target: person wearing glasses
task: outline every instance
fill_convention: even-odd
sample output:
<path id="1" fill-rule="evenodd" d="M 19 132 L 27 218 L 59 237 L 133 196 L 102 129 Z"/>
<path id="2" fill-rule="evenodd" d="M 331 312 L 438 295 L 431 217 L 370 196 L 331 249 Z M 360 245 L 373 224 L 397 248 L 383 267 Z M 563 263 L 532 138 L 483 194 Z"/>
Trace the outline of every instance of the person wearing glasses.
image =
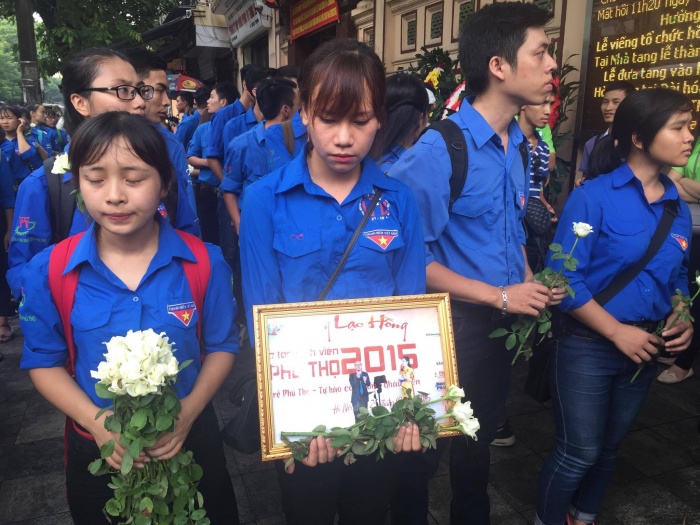
<path id="1" fill-rule="evenodd" d="M 79 52 L 68 58 L 62 71 L 63 76 L 62 89 L 65 108 L 65 129 L 72 135 L 81 123 L 85 120 L 110 111 L 125 111 L 145 117 L 145 101 L 152 98 L 154 93 L 153 86 L 138 86 L 138 78 L 134 69 L 123 54 L 107 48 L 91 48 Z M 14 296 L 18 299 L 21 295 L 21 273 L 23 268 L 35 255 L 46 247 L 66 237 L 86 230 L 89 225 L 88 216 L 74 208 L 70 227 L 64 227 L 58 219 L 60 210 L 50 206 L 50 202 L 47 175 L 57 171 L 64 185 L 72 184 L 72 175 L 65 165 L 61 156 L 59 161 L 52 161 L 50 166 L 41 167 L 30 174 L 20 185 L 17 196 L 12 232 L 8 253 L 9 267 L 7 278 Z M 173 224 L 176 228 L 189 231 L 182 217 L 176 217 Z"/>

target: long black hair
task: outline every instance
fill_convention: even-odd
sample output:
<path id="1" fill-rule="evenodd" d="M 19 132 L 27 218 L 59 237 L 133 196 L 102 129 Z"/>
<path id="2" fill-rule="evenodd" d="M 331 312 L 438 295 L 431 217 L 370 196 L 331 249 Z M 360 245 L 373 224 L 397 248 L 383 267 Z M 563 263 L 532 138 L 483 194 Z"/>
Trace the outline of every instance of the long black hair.
<path id="1" fill-rule="evenodd" d="M 78 129 L 72 138 L 68 156 L 76 187 L 80 188 L 79 168 L 97 162 L 119 138 L 123 138 L 133 154 L 158 171 L 163 189 L 167 191 L 164 203 L 172 225 L 176 220 L 177 196 L 177 186 L 174 168 L 168 156 L 162 153 L 166 151 L 165 140 L 160 132 L 141 116 L 119 111 L 120 112 L 108 112 L 86 120 Z"/>
<path id="2" fill-rule="evenodd" d="M 385 106 L 387 115 L 385 124 L 378 132 L 370 155 L 373 159 L 378 160 L 396 146 L 411 142 L 417 136 L 424 117 L 427 113 L 429 106 L 429 101 L 426 88 L 422 81 L 415 76 L 405 73 L 397 73 L 387 78 L 386 84 L 386 99 Z"/>
<path id="3" fill-rule="evenodd" d="M 641 142 L 644 151 L 648 152 L 650 146 L 657 134 L 673 115 L 678 112 L 688 112 L 693 110 L 693 104 L 690 98 L 678 91 L 666 88 L 654 88 L 638 90 L 626 96 L 617 109 L 615 115 L 611 132 L 597 143 L 591 152 L 588 169 L 587 179 L 592 179 L 601 174 L 608 173 L 619 167 L 630 152 L 633 145 L 633 135 Z"/>
<path id="4" fill-rule="evenodd" d="M 89 48 L 74 54 L 67 58 L 65 65 L 62 70 L 62 83 L 60 87 L 63 97 L 65 110 L 64 121 L 64 127 L 69 134 L 73 134 L 77 128 L 86 118 L 74 108 L 70 95 L 85 93 L 85 89 L 90 88 L 93 81 L 99 75 L 103 63 L 116 58 L 128 62 L 126 56 L 109 48 Z"/>

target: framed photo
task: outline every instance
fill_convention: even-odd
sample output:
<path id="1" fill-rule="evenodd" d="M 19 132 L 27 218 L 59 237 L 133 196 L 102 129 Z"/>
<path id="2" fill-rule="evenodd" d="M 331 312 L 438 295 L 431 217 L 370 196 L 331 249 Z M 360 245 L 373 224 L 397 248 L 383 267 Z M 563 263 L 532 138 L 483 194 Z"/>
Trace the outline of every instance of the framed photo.
<path id="1" fill-rule="evenodd" d="M 307 432 L 322 424 L 328 428 L 349 426 L 355 423 L 355 415 L 362 406 L 370 409 L 381 404 L 390 409 L 394 402 L 407 395 L 424 396 L 435 399 L 443 396 L 450 385 L 459 386 L 454 349 L 454 341 L 448 293 L 424 295 L 253 306 L 262 460 L 287 459 L 292 454 L 281 438 L 281 432 Z M 448 407 L 440 403 L 431 405 L 437 416 L 445 414 Z M 441 431 L 440 436 L 453 435 L 457 432 Z M 442 423 L 451 424 L 449 418 Z"/>

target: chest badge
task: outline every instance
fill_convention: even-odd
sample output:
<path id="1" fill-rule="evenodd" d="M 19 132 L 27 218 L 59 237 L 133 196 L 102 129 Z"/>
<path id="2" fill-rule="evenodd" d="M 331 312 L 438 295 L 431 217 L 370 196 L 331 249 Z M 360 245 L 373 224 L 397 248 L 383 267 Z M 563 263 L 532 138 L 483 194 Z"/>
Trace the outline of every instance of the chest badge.
<path id="1" fill-rule="evenodd" d="M 671 235 L 680 245 L 683 250 L 683 251 L 687 250 L 689 243 L 688 245 L 688 240 L 683 236 L 676 234 L 672 233 Z"/>
<path id="2" fill-rule="evenodd" d="M 189 302 L 172 305 L 167 305 L 167 313 L 174 316 L 179 320 L 187 327 L 188 327 L 192 319 L 196 307 L 194 302 Z"/>
<path id="3" fill-rule="evenodd" d="M 519 195 L 520 203 L 521 207 L 524 207 L 525 205 L 525 196 L 523 192 L 520 192 Z"/>
<path id="4" fill-rule="evenodd" d="M 373 231 L 363 232 L 364 237 L 372 241 L 385 251 L 394 239 L 398 236 L 398 230 L 371 230 Z"/>

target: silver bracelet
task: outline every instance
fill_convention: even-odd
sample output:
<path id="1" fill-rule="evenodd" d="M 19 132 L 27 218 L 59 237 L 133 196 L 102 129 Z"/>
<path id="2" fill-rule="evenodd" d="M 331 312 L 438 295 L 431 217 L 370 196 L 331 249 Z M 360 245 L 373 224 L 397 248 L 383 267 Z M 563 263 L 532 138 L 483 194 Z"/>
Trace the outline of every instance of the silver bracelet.
<path id="1" fill-rule="evenodd" d="M 499 286 L 500 292 L 501 290 L 502 300 L 502 306 L 501 310 L 503 314 L 507 314 L 507 294 L 504 286 Z"/>

